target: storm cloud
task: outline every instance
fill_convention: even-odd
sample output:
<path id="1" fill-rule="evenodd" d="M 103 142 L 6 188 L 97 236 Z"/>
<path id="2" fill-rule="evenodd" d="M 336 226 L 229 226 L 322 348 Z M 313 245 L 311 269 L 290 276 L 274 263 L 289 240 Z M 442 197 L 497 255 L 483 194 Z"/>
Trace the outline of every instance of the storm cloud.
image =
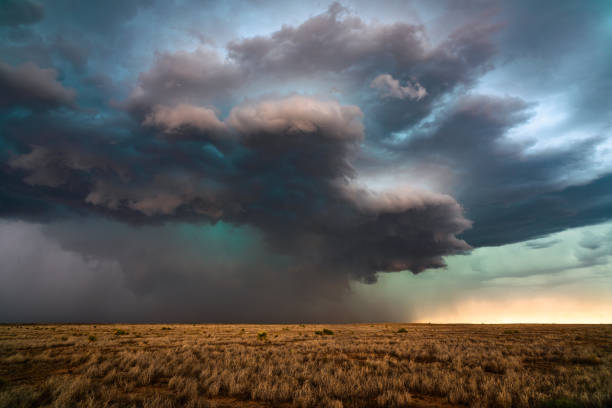
<path id="1" fill-rule="evenodd" d="M 40 255 L 21 264 L 16 257 L 3 263 L 3 286 L 27 289 L 21 276 L 36 268 L 40 282 L 74 280 L 76 286 L 66 289 L 76 305 L 91 297 L 108 304 L 94 287 L 106 287 L 130 313 L 123 315 L 126 320 L 241 320 L 292 321 L 324 318 L 337 321 L 385 317 L 385 310 L 350 303 L 353 282 L 373 283 L 385 273 L 445 268 L 447 257 L 468 254 L 475 247 L 500 245 L 542 238 L 526 246 L 543 251 L 557 242 L 542 237 L 570 228 L 605 222 L 612 216 L 610 149 L 610 79 L 607 41 L 609 6 L 568 1 L 537 6 L 551 11 L 534 13 L 529 2 L 464 2 L 465 7 L 415 2 L 408 9 L 392 2 L 376 11 L 358 1 L 312 8 L 292 3 L 276 6 L 266 3 L 232 2 L 226 7 L 187 1 L 183 4 L 151 0 L 107 7 L 79 4 L 66 13 L 72 2 L 59 1 L 50 9 L 33 2 L 8 2 L 0 22 L 3 59 L 0 63 L 0 251 L 10 256 L 15 240 L 29 242 Z M 65 315 L 77 320 L 123 318 L 119 308 L 68 313 L 65 305 L 39 319 Z M 609 257 L 597 253 L 602 237 L 584 237 L 584 256 L 603 262 Z M 0 315 L 0 319 L 34 319 L 49 302 L 46 298 L 19 316 Z M 571 35 L 546 22 L 553 14 Z M 542 76 L 529 70 L 551 69 L 552 73 Z M 43 289 L 34 287 L 28 293 L 36 297 Z M 589 61 L 588 72 L 575 61 Z M 20 303 L 10 296 L 4 306 Z"/>
<path id="2" fill-rule="evenodd" d="M 22 106 L 34 108 L 51 108 L 61 106 L 69 106 L 73 104 L 75 99 L 76 93 L 73 89 L 65 88 L 57 79 L 57 71 L 53 69 L 43 69 L 32 63 L 26 63 L 15 67 L 0 61 L 0 90 L 3 94 L 0 97 L 0 106 Z"/>
<path id="3" fill-rule="evenodd" d="M 153 134 L 143 133 L 138 148 L 146 155 L 139 160 L 119 161 L 112 149 L 95 154 L 77 149 L 70 151 L 33 146 L 30 152 L 15 157 L 8 162 L 11 169 L 24 174 L 22 180 L 27 185 L 50 187 L 58 202 L 105 213 L 127 221 L 146 224 L 173 221 L 225 222 L 258 227 L 273 247 L 295 258 L 296 264 L 302 264 L 301 254 L 317 255 L 317 268 L 330 271 L 334 269 L 361 279 L 374 281 L 376 272 L 407 270 L 419 272 L 427 268 L 444 266 L 442 256 L 467 250 L 470 246 L 454 237 L 470 226 L 457 202 L 449 196 L 414 190 L 377 194 L 350 184 L 355 175 L 351 160 L 364 136 L 361 110 L 357 107 L 297 95 L 286 98 L 249 101 L 233 108 L 223 123 L 209 109 L 181 104 L 170 110 L 158 107 L 143 123 L 144 127 L 156 124 L 162 126 L 162 133 L 187 126 L 211 134 L 209 150 L 193 151 L 193 146 L 174 139 L 165 141 L 158 147 Z M 198 163 L 214 153 L 229 164 L 211 171 Z M 143 167 L 148 169 L 145 174 L 138 174 Z"/>

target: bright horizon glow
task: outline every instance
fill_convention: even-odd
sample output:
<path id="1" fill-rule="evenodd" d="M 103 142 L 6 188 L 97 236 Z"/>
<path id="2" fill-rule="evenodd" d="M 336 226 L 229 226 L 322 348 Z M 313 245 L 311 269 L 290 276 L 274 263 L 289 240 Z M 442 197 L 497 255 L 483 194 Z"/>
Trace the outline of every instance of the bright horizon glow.
<path id="1" fill-rule="evenodd" d="M 612 255 L 612 222 L 571 229 L 533 240 L 495 247 L 484 247 L 473 250 L 470 254 L 447 257 L 447 270 L 429 270 L 417 275 L 407 272 L 392 274 L 379 274 L 377 283 L 372 286 L 359 283 L 352 286 L 358 304 L 370 300 L 373 306 L 384 308 L 397 321 L 420 323 L 489 323 L 494 324 L 527 323 L 588 324 L 612 323 L 612 283 L 609 260 Z"/>
<path id="2" fill-rule="evenodd" d="M 521 299 L 501 301 L 491 300 L 467 300 L 456 305 L 449 310 L 436 312 L 418 319 L 414 323 L 454 323 L 517 324 L 612 324 L 612 304 L 592 303 L 583 300 L 579 301 L 546 297 L 532 299 Z"/>

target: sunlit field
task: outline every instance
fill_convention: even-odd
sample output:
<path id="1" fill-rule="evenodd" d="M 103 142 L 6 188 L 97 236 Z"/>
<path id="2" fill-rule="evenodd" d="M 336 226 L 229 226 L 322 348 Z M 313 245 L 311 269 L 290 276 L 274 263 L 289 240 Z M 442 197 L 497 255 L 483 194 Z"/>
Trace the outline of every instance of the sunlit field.
<path id="1" fill-rule="evenodd" d="M 183 407 L 262 407 L 266 406 L 303 407 L 449 407 L 453 406 L 536 407 L 610 406 L 612 402 L 612 325 L 439 325 L 415 324 L 304 325 L 4 325 L 0 327 L 0 407 Z"/>

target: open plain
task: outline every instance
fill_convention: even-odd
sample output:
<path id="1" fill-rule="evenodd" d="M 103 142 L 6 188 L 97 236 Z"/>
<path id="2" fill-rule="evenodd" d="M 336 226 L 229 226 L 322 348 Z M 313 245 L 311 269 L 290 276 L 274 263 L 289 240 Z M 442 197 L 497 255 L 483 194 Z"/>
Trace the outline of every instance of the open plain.
<path id="1" fill-rule="evenodd" d="M 426 407 L 477 406 L 506 407 L 572 407 L 576 406 L 603 407 L 612 405 L 612 325 L 439 325 L 417 324 L 297 325 L 99 325 L 0 325 L 0 407 L 76 406 L 93 407 L 262 407 L 266 406 L 299 407 L 384 407 L 403 406 Z"/>

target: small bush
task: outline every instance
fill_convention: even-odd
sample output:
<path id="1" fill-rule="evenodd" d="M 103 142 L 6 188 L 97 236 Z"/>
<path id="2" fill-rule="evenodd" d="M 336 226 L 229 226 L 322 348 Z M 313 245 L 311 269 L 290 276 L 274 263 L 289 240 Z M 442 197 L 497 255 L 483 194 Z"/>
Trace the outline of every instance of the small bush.
<path id="1" fill-rule="evenodd" d="M 89 335 L 88 337 L 89 341 L 93 342 L 97 340 L 96 336 L 92 335 Z"/>
<path id="2" fill-rule="evenodd" d="M 504 334 L 518 334 L 519 332 L 519 330 L 504 330 Z"/>
<path id="3" fill-rule="evenodd" d="M 173 330 L 169 327 L 162 327 L 161 330 Z"/>
<path id="4" fill-rule="evenodd" d="M 259 332 L 257 335 L 258 340 L 266 340 L 267 338 L 267 334 L 264 330 L 263 332 Z"/>
<path id="5" fill-rule="evenodd" d="M 326 329 L 315 331 L 316 336 L 317 335 L 332 335 L 334 334 L 333 331 L 325 328 Z"/>
<path id="6" fill-rule="evenodd" d="M 121 329 L 117 329 L 115 332 L 116 337 L 117 336 L 122 335 L 126 335 L 129 334 L 125 331 Z"/>
<path id="7" fill-rule="evenodd" d="M 406 333 L 408 332 L 405 328 L 401 328 L 396 332 L 399 333 Z"/>

